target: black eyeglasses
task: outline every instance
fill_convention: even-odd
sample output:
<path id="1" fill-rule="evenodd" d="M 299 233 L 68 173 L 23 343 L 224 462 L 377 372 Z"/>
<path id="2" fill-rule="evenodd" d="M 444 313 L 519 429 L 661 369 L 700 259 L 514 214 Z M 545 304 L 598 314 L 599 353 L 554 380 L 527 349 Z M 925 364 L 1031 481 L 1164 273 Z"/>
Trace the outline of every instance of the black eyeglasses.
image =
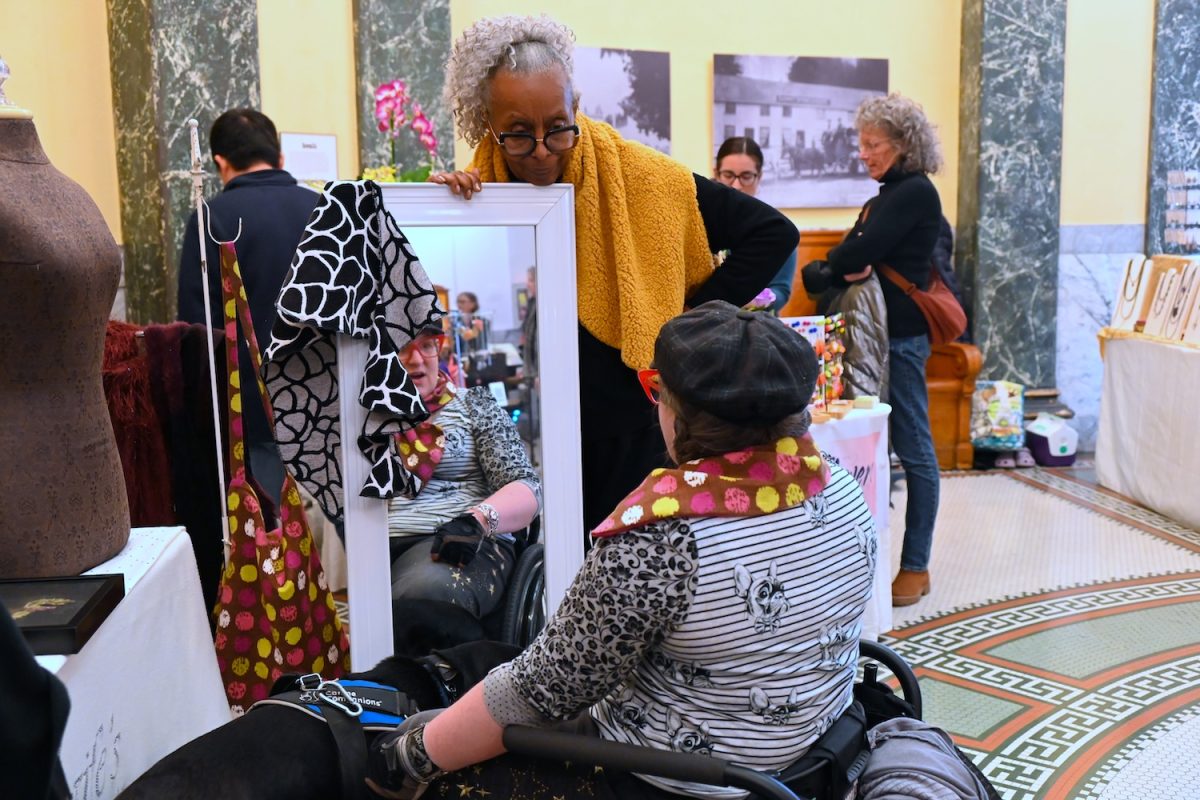
<path id="1" fill-rule="evenodd" d="M 759 177 L 759 173 L 750 171 L 747 171 L 739 173 L 727 170 L 720 170 L 717 174 L 720 181 L 728 185 L 732 185 L 736 179 L 743 185 L 749 185 L 755 183 Z"/>
<path id="2" fill-rule="evenodd" d="M 550 153 L 560 153 L 572 149 L 576 144 L 580 135 L 580 128 L 576 125 L 565 126 L 548 130 L 543 137 L 536 137 L 530 133 L 516 132 L 496 132 L 489 124 L 489 128 L 498 143 L 508 155 L 516 157 L 528 156 L 534 152 L 538 143 L 542 143 Z"/>

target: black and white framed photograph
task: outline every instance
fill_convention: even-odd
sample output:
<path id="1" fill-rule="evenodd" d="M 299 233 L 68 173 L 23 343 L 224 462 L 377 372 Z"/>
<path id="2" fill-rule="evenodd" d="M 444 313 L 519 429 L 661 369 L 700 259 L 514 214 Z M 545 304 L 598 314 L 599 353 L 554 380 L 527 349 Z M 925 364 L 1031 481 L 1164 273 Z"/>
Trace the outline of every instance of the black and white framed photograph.
<path id="1" fill-rule="evenodd" d="M 583 87 L 579 109 L 590 118 L 611 124 L 624 138 L 645 144 L 665 154 L 670 154 L 671 119 L 670 112 L 670 61 L 668 52 L 604 48 L 576 47 L 574 53 L 575 86 Z"/>
<path id="2" fill-rule="evenodd" d="M 753 139 L 763 151 L 764 163 L 756 196 L 777 208 L 857 207 L 879 190 L 876 182 L 870 179 L 858 158 L 857 136 L 853 120 L 859 104 L 867 97 L 888 93 L 888 63 L 886 59 L 730 55 L 716 54 L 713 66 L 713 155 L 727 138 L 742 136 Z"/>

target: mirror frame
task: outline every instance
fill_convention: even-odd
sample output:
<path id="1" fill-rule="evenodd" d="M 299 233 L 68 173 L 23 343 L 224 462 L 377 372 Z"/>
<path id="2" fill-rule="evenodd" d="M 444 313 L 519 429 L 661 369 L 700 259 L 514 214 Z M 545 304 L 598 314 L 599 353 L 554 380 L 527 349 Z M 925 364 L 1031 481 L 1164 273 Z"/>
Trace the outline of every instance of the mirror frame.
<path id="1" fill-rule="evenodd" d="M 547 616 L 553 613 L 583 561 L 581 445 L 580 441 L 574 187 L 568 184 L 540 187 L 524 184 L 489 184 L 467 202 L 436 183 L 380 184 L 385 205 L 402 231 L 414 227 L 533 226 L 538 286 L 537 294 L 539 375 L 554 377 L 540 385 L 543 501 L 541 539 L 545 547 L 545 600 Z M 387 500 L 360 497 L 355 487 L 363 486 L 370 466 L 357 447 L 341 447 L 352 664 L 356 670 L 368 669 L 393 652 L 392 603 L 387 527 Z M 360 387 L 367 354 L 367 341 L 338 336 L 338 377 L 340 387 Z M 358 389 L 339 392 L 342 431 L 361 431 L 366 411 L 357 401 Z"/>

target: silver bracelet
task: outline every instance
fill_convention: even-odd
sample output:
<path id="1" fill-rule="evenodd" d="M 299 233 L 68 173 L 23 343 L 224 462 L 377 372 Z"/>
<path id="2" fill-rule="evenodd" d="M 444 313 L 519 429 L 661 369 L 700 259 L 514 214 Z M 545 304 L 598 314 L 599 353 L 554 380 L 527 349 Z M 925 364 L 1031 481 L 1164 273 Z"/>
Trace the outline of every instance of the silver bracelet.
<path id="1" fill-rule="evenodd" d="M 487 535 L 491 536 L 497 533 L 500 525 L 500 516 L 495 507 L 485 502 L 477 504 L 473 510 L 479 510 L 486 520 Z"/>

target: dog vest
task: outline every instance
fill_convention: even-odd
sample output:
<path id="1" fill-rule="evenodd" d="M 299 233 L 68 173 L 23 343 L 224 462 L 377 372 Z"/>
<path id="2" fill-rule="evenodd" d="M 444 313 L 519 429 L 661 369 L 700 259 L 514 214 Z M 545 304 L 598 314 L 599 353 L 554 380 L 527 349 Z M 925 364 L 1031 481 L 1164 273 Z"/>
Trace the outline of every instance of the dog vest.
<path id="1" fill-rule="evenodd" d="M 277 705 L 292 708 L 328 724 L 337 748 L 342 787 L 342 796 L 346 798 L 370 798 L 365 782 L 368 752 L 364 732 L 384 732 L 393 730 L 405 720 L 413 706 L 407 695 L 392 687 L 370 681 L 346 679 L 326 681 L 316 674 L 294 676 L 290 683 L 277 684 L 277 693 L 252 705 L 251 711 L 261 705 Z"/>

